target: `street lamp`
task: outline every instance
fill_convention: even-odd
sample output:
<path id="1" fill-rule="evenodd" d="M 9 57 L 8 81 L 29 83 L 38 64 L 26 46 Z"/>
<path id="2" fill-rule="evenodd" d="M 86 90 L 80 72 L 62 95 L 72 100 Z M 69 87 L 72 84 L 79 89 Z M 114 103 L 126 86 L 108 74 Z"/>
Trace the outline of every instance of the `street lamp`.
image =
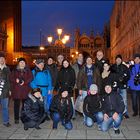
<path id="1" fill-rule="evenodd" d="M 60 37 L 62 33 L 62 30 L 63 29 L 59 28 L 58 27 L 57 32 L 59 36 L 59 41 L 60 39 Z"/>
<path id="2" fill-rule="evenodd" d="M 42 45 L 40 48 L 41 51 L 45 49 Z"/>
<path id="3" fill-rule="evenodd" d="M 51 44 L 53 39 L 53 38 L 54 37 L 50 36 L 47 38 L 49 43 Z"/>

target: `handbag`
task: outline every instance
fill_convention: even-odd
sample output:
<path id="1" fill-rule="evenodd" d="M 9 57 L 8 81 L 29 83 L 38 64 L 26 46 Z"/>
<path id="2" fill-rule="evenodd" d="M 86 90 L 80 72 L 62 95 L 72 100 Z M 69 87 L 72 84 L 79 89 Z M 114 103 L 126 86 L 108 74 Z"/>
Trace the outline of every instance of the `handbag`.
<path id="1" fill-rule="evenodd" d="M 83 106 L 84 100 L 83 96 L 81 96 L 79 95 L 76 100 L 75 103 L 75 110 L 81 113 L 83 113 Z"/>

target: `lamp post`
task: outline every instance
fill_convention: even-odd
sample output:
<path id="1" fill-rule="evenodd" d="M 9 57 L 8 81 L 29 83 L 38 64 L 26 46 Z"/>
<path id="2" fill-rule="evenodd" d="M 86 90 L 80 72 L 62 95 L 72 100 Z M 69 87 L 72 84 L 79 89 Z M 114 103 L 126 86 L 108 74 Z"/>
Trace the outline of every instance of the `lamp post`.
<path id="1" fill-rule="evenodd" d="M 64 36 L 61 40 L 61 34 L 62 36 L 63 29 L 59 28 L 57 30 L 58 37 L 58 41 L 55 41 L 63 45 L 67 43 L 69 41 L 70 37 L 71 36 L 67 34 L 65 35 Z M 52 43 L 53 39 L 53 37 L 52 36 L 48 36 L 47 39 L 50 45 Z"/>

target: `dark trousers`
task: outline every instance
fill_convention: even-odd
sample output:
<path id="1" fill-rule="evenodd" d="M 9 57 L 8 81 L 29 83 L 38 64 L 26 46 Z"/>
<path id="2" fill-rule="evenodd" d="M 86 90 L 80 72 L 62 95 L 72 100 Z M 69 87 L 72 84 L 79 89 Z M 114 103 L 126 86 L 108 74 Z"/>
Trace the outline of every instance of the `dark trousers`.
<path id="1" fill-rule="evenodd" d="M 20 106 L 20 102 L 22 102 L 22 107 L 21 107 L 23 110 L 25 99 L 19 100 L 21 99 L 14 99 L 14 118 L 15 120 L 19 120 Z"/>
<path id="2" fill-rule="evenodd" d="M 140 91 L 132 90 L 131 92 L 132 106 L 133 112 L 136 114 L 138 114 L 138 110 L 139 110 L 139 114 L 140 116 Z M 139 108 L 139 109 L 138 109 L 138 108 Z"/>

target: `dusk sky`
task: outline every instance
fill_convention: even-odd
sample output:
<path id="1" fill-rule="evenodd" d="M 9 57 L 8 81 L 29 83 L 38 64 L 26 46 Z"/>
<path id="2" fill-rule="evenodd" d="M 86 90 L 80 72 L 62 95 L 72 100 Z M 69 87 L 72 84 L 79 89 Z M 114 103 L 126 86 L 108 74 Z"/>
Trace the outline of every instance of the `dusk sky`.
<path id="1" fill-rule="evenodd" d="M 71 35 L 70 40 L 68 46 L 73 46 L 74 40 L 74 30 L 78 27 L 80 28 L 80 32 L 81 34 L 85 32 L 88 36 L 89 35 L 92 28 L 94 31 L 95 36 L 97 32 L 102 33 L 104 25 L 104 24 L 108 22 L 111 15 L 112 10 L 114 3 L 114 1 L 23 1 L 22 4 L 22 45 L 31 45 L 29 46 L 36 45 L 34 46 L 40 45 L 40 29 L 42 30 L 42 34 L 47 38 L 47 36 L 50 35 L 54 36 L 54 40 L 58 39 L 57 33 L 56 31 L 58 27 L 62 27 L 63 31 L 62 36 L 66 33 L 70 34 Z M 46 46 L 47 44 L 47 39 L 46 40 Z"/>

